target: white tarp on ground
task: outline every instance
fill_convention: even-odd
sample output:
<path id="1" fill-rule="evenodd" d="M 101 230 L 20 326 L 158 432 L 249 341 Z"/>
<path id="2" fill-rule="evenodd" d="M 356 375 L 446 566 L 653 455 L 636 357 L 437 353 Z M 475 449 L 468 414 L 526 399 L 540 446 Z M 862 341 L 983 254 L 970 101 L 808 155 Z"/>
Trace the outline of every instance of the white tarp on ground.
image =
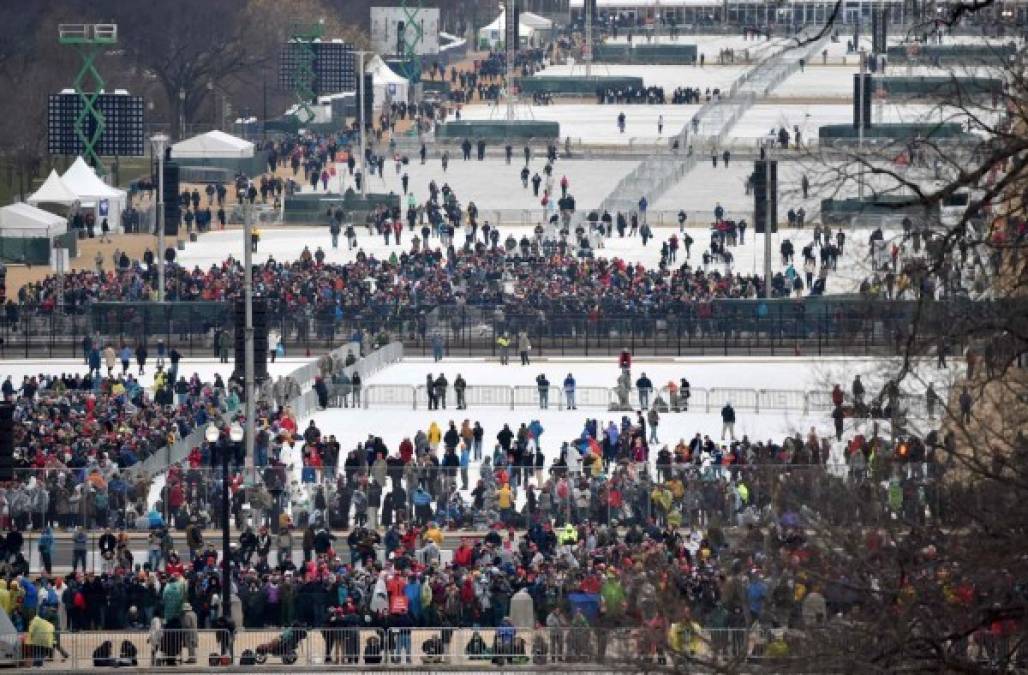
<path id="1" fill-rule="evenodd" d="M 27 202 L 32 205 L 43 203 L 67 205 L 71 205 L 78 201 L 78 197 L 63 181 L 55 169 L 52 169 L 48 177 L 38 190 L 28 198 Z"/>
<path id="2" fill-rule="evenodd" d="M 62 177 L 62 182 L 79 198 L 81 210 L 93 210 L 98 230 L 103 219 L 107 217 L 111 232 L 121 232 L 121 214 L 126 205 L 127 193 L 104 183 L 80 155 Z"/>
<path id="3" fill-rule="evenodd" d="M 193 137 L 172 145 L 172 159 L 229 159 L 250 158 L 254 156 L 254 144 L 218 130 L 214 130 Z"/>
<path id="4" fill-rule="evenodd" d="M 67 232 L 67 222 L 64 217 L 54 214 L 25 203 L 16 203 L 0 208 L 0 236 L 26 238 L 45 237 L 52 238 Z"/>
<path id="5" fill-rule="evenodd" d="M 408 101 L 409 81 L 395 72 L 386 64 L 380 56 L 376 55 L 366 64 L 366 72 L 371 74 L 374 92 L 374 103 L 379 107 L 386 101 Z"/>

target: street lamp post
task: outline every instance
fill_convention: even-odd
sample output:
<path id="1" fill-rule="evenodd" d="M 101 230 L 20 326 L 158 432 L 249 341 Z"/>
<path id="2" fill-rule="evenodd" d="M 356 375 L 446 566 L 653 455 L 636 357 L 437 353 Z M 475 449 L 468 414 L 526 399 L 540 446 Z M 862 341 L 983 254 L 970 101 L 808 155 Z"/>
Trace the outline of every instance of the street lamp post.
<path id="1" fill-rule="evenodd" d="M 245 430 L 245 445 L 244 464 L 247 469 L 252 467 L 254 449 L 255 417 L 255 364 L 253 315 L 252 252 L 253 205 L 247 199 L 244 203 L 244 310 L 244 362 Z"/>
<path id="2" fill-rule="evenodd" d="M 866 50 L 860 47 L 859 52 L 859 89 L 858 112 L 858 151 L 863 159 L 864 131 L 864 127 L 866 122 L 864 118 L 864 100 L 867 95 L 865 88 L 866 56 Z M 864 169 L 862 163 L 859 168 L 858 181 L 858 197 L 862 200 L 864 196 Z"/>
<path id="3" fill-rule="evenodd" d="M 179 105 L 179 139 L 182 140 L 185 136 L 185 105 L 187 96 L 184 89 L 180 88 L 178 93 Z"/>
<path id="4" fill-rule="evenodd" d="M 165 152 L 169 141 L 168 136 L 162 133 L 158 133 L 151 138 L 152 149 L 158 160 L 158 182 L 156 216 L 156 224 L 158 241 L 157 245 L 158 277 L 158 302 L 165 302 L 165 249 L 164 200 L 163 196 L 164 190 L 164 180 L 163 173 Z"/>
<path id="5" fill-rule="evenodd" d="M 229 448 L 224 443 L 221 449 L 222 471 L 222 503 L 221 507 L 222 533 L 222 614 L 226 619 L 230 618 L 231 592 L 231 562 L 229 518 L 230 501 L 229 496 Z M 221 437 L 221 432 L 212 421 L 205 430 L 205 440 L 211 445 L 218 443 Z"/>
<path id="6" fill-rule="evenodd" d="M 366 198 L 367 192 L 367 184 L 369 179 L 366 169 L 366 147 L 365 92 L 364 74 L 365 70 L 364 58 L 366 54 L 371 52 L 363 50 L 358 50 L 359 63 L 358 72 L 359 102 L 358 118 L 359 122 L 360 154 L 361 190 L 361 196 Z"/>

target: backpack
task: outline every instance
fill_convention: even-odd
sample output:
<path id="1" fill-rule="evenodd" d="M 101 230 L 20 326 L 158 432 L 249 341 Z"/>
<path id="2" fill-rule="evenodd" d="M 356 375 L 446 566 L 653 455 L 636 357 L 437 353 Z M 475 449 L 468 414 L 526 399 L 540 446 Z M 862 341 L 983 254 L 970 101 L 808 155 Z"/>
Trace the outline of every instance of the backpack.
<path id="1" fill-rule="evenodd" d="M 250 649 L 245 649 L 241 654 L 239 660 L 239 666 L 252 666 L 256 665 L 256 657 L 254 651 Z"/>
<path id="2" fill-rule="evenodd" d="M 382 643 L 378 636 L 372 636 L 368 638 L 364 651 L 364 660 L 365 664 L 381 664 L 382 660 Z"/>
<path id="3" fill-rule="evenodd" d="M 122 666 L 129 666 L 133 667 L 137 666 L 137 647 L 130 641 L 126 639 L 121 642 L 119 657 L 117 665 Z"/>
<path id="4" fill-rule="evenodd" d="M 117 665 L 115 660 L 111 656 L 113 648 L 111 641 L 107 640 L 94 650 L 92 655 L 94 667 L 112 667 Z"/>

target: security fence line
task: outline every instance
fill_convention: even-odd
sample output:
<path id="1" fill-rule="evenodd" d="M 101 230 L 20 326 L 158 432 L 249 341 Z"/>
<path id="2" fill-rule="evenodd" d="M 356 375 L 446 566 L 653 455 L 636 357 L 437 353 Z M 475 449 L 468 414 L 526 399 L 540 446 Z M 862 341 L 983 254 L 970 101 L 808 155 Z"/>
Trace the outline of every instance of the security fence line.
<path id="1" fill-rule="evenodd" d="M 205 427 L 197 427 L 190 433 L 173 444 L 167 445 L 143 461 L 138 467 L 151 474 L 157 473 L 186 458 L 193 447 L 201 445 L 204 441 Z M 318 365 L 316 361 L 311 361 L 288 374 L 287 379 L 291 378 L 299 384 L 302 389 L 308 389 L 318 371 Z M 350 342 L 328 353 L 334 362 L 342 363 L 348 353 L 360 354 L 360 345 L 355 342 Z M 295 403 L 299 406 L 306 405 L 306 395 L 302 395 L 290 403 Z M 259 387 L 254 391 L 259 398 L 262 393 Z M 222 419 L 226 421 L 229 417 L 227 412 L 222 414 Z M 351 369 L 357 367 L 356 363 Z"/>
<path id="2" fill-rule="evenodd" d="M 487 407 L 553 409 L 564 411 L 573 408 L 601 408 L 611 412 L 631 412 L 652 407 L 661 412 L 689 412 L 716 413 L 728 402 L 738 411 L 753 412 L 790 412 L 827 415 L 835 409 L 830 391 L 779 389 L 712 388 L 690 387 L 690 397 L 684 399 L 677 393 L 673 395 L 665 385 L 645 394 L 645 401 L 635 387 L 624 398 L 618 388 L 577 386 L 571 395 L 559 386 L 540 387 L 532 386 L 468 385 L 461 397 L 450 383 L 440 403 L 441 408 Z M 399 406 L 418 410 L 420 405 L 428 409 L 430 398 L 426 385 L 372 384 L 362 388 L 361 403 L 363 408 Z M 897 400 L 901 409 L 909 415 L 924 416 L 928 414 L 926 397 L 902 393 Z M 843 407 L 853 406 L 852 396 L 846 394 Z M 940 401 L 946 401 L 946 391 L 939 390 Z M 352 404 L 347 399 L 344 406 L 348 407 Z M 343 405 L 341 398 L 336 404 Z"/>
<path id="3" fill-rule="evenodd" d="M 770 643 L 784 644 L 785 628 L 711 629 L 682 624 L 671 642 L 667 629 L 655 630 L 646 627 L 606 628 L 546 628 L 440 627 L 342 628 L 290 626 L 277 630 L 245 630 L 164 628 L 146 631 L 61 632 L 58 649 L 32 645 L 27 634 L 18 634 L 16 644 L 2 647 L 9 653 L 0 655 L 0 662 L 24 668 L 75 670 L 116 667 L 150 668 L 196 664 L 201 667 L 237 665 L 332 666 L 360 668 L 404 665 L 419 666 L 455 666 L 492 668 L 506 666 L 551 666 L 557 664 L 590 664 L 634 668 L 656 663 L 683 667 L 690 663 L 725 664 L 740 660 L 767 658 Z"/>

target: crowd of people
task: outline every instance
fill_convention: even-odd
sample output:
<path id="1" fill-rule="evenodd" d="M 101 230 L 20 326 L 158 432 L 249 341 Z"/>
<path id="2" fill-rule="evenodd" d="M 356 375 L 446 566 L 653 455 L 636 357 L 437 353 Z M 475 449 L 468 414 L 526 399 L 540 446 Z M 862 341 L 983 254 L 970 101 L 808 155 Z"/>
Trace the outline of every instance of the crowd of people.
<path id="1" fill-rule="evenodd" d="M 287 483 L 285 466 L 275 450 L 252 486 L 234 468 L 228 478 L 236 530 L 232 547 L 233 590 L 226 619 L 218 543 L 204 539 L 203 529 L 219 519 L 221 484 L 218 453 L 229 450 L 220 442 L 171 470 L 154 510 L 169 517 L 148 521 L 147 560 L 134 560 L 127 533 L 106 529 L 101 537 L 102 567 L 55 576 L 42 569 L 35 581 L 24 563 L 4 562 L 11 590 L 0 589 L 0 603 L 23 630 L 38 616 L 57 630 L 146 630 L 156 617 L 164 629 L 295 627 L 322 631 L 326 659 L 350 656 L 335 629 L 389 628 L 396 637 L 395 652 L 406 658 L 411 650 L 407 628 L 443 626 L 525 631 L 545 626 L 543 651 L 557 660 L 603 658 L 609 647 L 605 630 L 636 628 L 645 658 L 684 656 L 696 647 L 700 631 L 753 626 L 812 627 L 837 614 L 859 611 L 860 602 L 827 570 L 815 568 L 820 558 L 801 555 L 808 545 L 800 507 L 834 519 L 850 518 L 831 495 L 838 480 L 867 485 L 865 508 L 919 520 L 937 508 L 933 488 L 943 469 L 934 453 L 953 438 L 905 438 L 895 443 L 876 434 L 855 436 L 845 445 L 845 469 L 828 466 L 830 449 L 814 430 L 776 442 L 741 439 L 725 444 L 699 434 L 672 447 L 651 443 L 646 418 L 627 415 L 618 423 L 587 419 L 580 437 L 562 442 L 558 458 L 546 467 L 539 459 L 545 431 L 537 420 L 497 431 L 492 456 L 481 451 L 487 433 L 478 422 L 451 423 L 445 431 L 434 423 L 391 450 L 375 435 L 340 459 L 338 443 L 313 425 L 294 435 L 322 459 L 324 472 L 311 487 Z M 740 630 L 738 642 L 727 632 L 705 648 L 738 654 L 748 649 Z M 477 530 L 486 534 L 464 535 L 444 563 L 443 540 L 458 530 Z M 16 527 L 4 541 L 5 561 L 21 561 Z M 722 528 L 742 525 L 745 538 L 730 544 Z M 187 549 L 177 550 L 167 531 L 185 530 Z M 473 488 L 467 465 L 484 454 Z M 39 476 L 66 474 L 66 469 L 48 467 Z M 38 546 L 52 546 L 48 524 Z M 288 429 L 288 416 L 274 421 Z"/>

